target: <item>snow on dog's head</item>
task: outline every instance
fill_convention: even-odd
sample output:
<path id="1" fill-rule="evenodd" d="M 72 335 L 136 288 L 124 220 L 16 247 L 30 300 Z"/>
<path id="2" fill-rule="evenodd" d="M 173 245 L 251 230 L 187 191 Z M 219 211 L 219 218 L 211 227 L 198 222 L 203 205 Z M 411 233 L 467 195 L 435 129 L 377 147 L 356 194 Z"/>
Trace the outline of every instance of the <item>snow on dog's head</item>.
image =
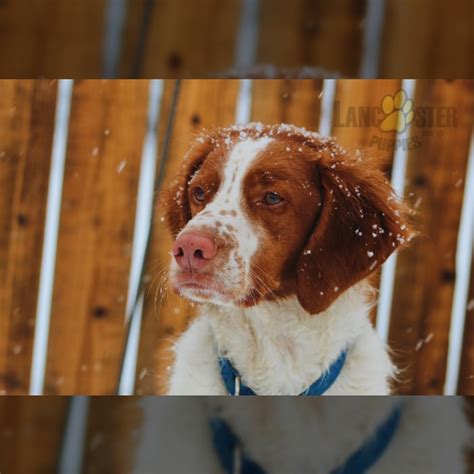
<path id="1" fill-rule="evenodd" d="M 406 221 L 405 209 L 399 204 L 389 183 L 372 161 L 358 153 L 350 154 L 333 140 L 291 125 L 267 126 L 257 123 L 244 126 L 235 126 L 204 132 L 194 140 L 185 158 L 179 174 L 164 199 L 167 221 L 175 239 L 170 274 L 173 289 L 183 296 L 198 302 L 209 302 L 221 305 L 250 306 L 264 300 L 272 300 L 296 294 L 302 306 L 312 315 L 323 311 L 344 291 L 377 269 L 393 251 L 408 240 L 411 234 Z"/>

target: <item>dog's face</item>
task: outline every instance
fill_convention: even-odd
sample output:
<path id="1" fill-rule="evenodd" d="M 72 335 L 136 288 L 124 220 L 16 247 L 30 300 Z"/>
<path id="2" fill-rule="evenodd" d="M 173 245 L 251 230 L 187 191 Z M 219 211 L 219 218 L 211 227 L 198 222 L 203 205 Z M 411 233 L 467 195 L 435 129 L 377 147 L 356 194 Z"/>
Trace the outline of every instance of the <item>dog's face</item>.
<path id="1" fill-rule="evenodd" d="M 326 309 L 339 294 L 376 269 L 408 236 L 407 226 L 389 185 L 382 174 L 360 158 L 350 156 L 332 141 L 290 126 L 273 126 L 250 125 L 243 128 L 231 127 L 200 136 L 190 148 L 177 179 L 164 199 L 168 222 L 175 238 L 170 276 L 173 289 L 189 299 L 222 305 L 249 306 L 263 300 L 276 299 L 296 294 L 303 307 L 312 315 Z"/>

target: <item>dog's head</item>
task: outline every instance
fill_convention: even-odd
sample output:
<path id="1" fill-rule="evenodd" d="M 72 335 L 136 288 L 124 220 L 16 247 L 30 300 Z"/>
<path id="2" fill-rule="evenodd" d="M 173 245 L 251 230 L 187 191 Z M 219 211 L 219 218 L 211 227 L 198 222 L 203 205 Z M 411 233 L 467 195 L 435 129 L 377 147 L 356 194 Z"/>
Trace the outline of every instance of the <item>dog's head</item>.
<path id="1" fill-rule="evenodd" d="M 170 274 L 172 288 L 188 299 L 222 305 L 251 306 L 262 300 L 271 300 L 296 294 L 302 306 L 312 315 L 323 311 L 344 291 L 377 269 L 393 251 L 409 239 L 410 233 L 403 208 L 385 177 L 367 158 L 346 152 L 331 139 L 288 125 L 269 126 L 251 124 L 246 126 L 217 129 L 196 138 L 185 158 L 179 174 L 164 198 L 167 221 L 175 239 Z"/>

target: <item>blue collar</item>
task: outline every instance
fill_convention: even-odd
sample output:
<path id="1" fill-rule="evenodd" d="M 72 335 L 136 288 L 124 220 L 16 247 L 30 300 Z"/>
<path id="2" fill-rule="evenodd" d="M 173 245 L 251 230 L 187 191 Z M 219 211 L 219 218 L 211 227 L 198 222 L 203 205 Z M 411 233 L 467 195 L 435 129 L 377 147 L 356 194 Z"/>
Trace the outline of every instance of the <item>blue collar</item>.
<path id="1" fill-rule="evenodd" d="M 328 390 L 338 377 L 344 365 L 347 354 L 347 349 L 340 354 L 340 355 L 322 375 L 300 395 L 303 396 L 316 396 L 324 394 Z M 229 359 L 221 357 L 219 360 L 221 375 L 229 395 L 236 395 L 236 387 L 238 387 L 238 395 L 244 396 L 257 395 L 252 389 L 241 382 L 241 377 L 238 371 L 234 368 Z"/>
<path id="2" fill-rule="evenodd" d="M 350 455 L 342 465 L 330 471 L 330 474 L 364 474 L 381 458 L 393 438 L 399 424 L 401 413 L 401 408 L 398 404 L 385 421 L 377 428 L 373 435 L 362 444 L 360 448 Z M 239 474 L 266 474 L 266 472 L 256 463 L 247 457 L 242 450 L 242 444 L 226 422 L 219 418 L 212 418 L 210 422 L 214 445 L 221 464 L 226 474 L 232 474 L 236 472 Z M 239 462 L 241 468 L 236 471 L 235 467 L 235 462 Z"/>

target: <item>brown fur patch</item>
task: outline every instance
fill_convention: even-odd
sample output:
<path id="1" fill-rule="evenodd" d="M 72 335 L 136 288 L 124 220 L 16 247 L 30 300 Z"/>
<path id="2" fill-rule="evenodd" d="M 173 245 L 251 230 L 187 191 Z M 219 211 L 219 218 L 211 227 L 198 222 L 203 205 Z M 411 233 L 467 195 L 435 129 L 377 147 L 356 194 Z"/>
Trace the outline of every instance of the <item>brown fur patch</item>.
<path id="1" fill-rule="evenodd" d="M 392 252 L 406 243 L 412 234 L 407 217 L 407 209 L 395 200 L 391 186 L 380 169 L 382 164 L 356 153 L 350 153 L 339 146 L 335 141 L 287 126 L 250 126 L 241 128 L 216 129 L 205 133 L 193 143 L 177 179 L 166 196 L 167 220 L 174 236 L 213 198 L 220 184 L 222 168 L 228 151 L 240 139 L 270 137 L 274 139 L 260 155 L 244 178 L 244 210 L 248 216 L 263 233 L 258 249 L 251 262 L 252 287 L 248 295 L 243 296 L 241 304 L 251 305 L 262 299 L 273 299 L 295 294 L 304 308 L 311 314 L 323 312 L 344 291 L 379 268 Z M 275 206 L 265 205 L 264 195 L 270 192 L 283 197 L 282 203 Z M 193 201 L 192 190 L 195 185 L 205 190 L 206 200 L 203 204 Z M 219 214 L 235 216 L 237 211 L 222 209 Z M 224 233 L 226 249 L 232 239 L 229 234 Z"/>

